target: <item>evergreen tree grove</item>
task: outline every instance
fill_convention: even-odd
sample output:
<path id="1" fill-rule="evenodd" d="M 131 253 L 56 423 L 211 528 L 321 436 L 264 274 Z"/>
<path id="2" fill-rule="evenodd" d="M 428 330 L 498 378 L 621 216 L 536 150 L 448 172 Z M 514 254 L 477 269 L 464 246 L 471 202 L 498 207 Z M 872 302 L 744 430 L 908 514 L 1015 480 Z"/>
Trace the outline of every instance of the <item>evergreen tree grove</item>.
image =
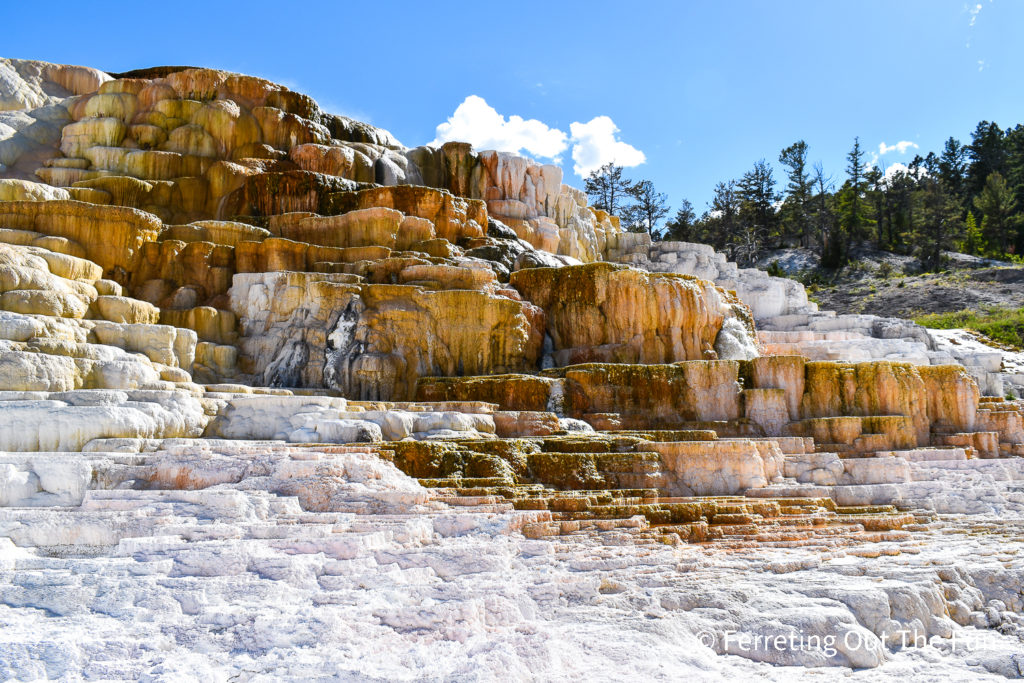
<path id="1" fill-rule="evenodd" d="M 972 132 L 969 145 L 950 135 L 939 151 L 916 156 L 907 166 L 894 164 L 887 170 L 870 161 L 857 136 L 846 158 L 845 179 L 835 184 L 819 162 L 808 164 L 808 144 L 801 139 L 781 150 L 777 159 L 786 176 L 778 192 L 772 166 L 762 159 L 738 179 L 718 182 L 706 211 L 698 217 L 691 202 L 683 199 L 671 219 L 665 195 L 656 191 L 650 181 L 633 182 L 624 176 L 622 168 L 609 163 L 591 174 L 584 183 L 594 206 L 620 215 L 627 229 L 651 232 L 652 237 L 707 243 L 746 264 L 756 260 L 763 249 L 800 246 L 818 251 L 824 268 L 840 268 L 850 260 L 853 249 L 870 246 L 905 254 L 916 254 L 925 268 L 941 267 L 944 250 L 955 248 L 973 254 L 1002 258 L 1024 253 L 1024 124 L 1004 130 L 994 122 L 980 121 Z"/>

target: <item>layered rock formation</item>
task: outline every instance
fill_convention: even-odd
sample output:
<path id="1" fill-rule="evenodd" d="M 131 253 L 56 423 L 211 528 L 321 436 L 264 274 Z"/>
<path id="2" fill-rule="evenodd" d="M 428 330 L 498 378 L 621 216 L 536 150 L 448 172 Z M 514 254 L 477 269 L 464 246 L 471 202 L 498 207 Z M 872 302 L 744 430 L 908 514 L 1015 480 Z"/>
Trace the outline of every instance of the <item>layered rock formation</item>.
<path id="1" fill-rule="evenodd" d="M 986 395 L 1002 397 L 1008 393 L 1021 396 L 1024 385 L 1024 372 L 1012 355 L 979 343 L 968 336 L 927 329 L 903 319 L 851 314 L 838 315 L 833 311 L 819 311 L 817 305 L 809 300 L 803 285 L 794 280 L 771 276 L 756 268 L 741 268 L 708 245 L 669 241 L 653 243 L 646 234 L 621 233 L 610 241 L 606 250 L 607 259 L 655 272 L 678 273 L 700 277 L 736 294 L 751 310 L 758 323 L 758 339 L 766 353 L 803 355 L 815 360 L 855 361 L 888 360 L 925 365 L 961 364 L 966 367 Z"/>
<path id="2" fill-rule="evenodd" d="M 241 323 L 241 349 L 259 384 L 273 386 L 333 388 L 350 397 L 365 400 L 410 399 L 419 376 L 514 372 L 535 368 L 541 351 L 542 333 L 537 323 L 544 313 L 531 304 L 477 289 L 430 289 L 416 285 L 364 284 L 357 278 L 342 274 L 276 272 L 238 275 L 231 293 L 233 310 Z M 411 266 L 423 277 L 460 277 L 455 267 Z"/>
<path id="3" fill-rule="evenodd" d="M 537 268 L 516 271 L 510 281 L 524 296 L 544 309 L 553 363 L 560 366 L 590 361 L 629 363 L 654 363 L 717 358 L 720 350 L 726 357 L 756 355 L 749 311 L 732 296 L 707 282 L 691 278 L 644 274 L 637 270 L 604 264 L 553 269 Z M 723 330 L 734 330 L 742 347 L 719 340 Z"/>
<path id="4" fill-rule="evenodd" d="M 1018 673 L 1024 614 L 1021 544 L 1024 431 L 1021 402 L 991 396 L 995 362 L 976 350 L 952 356 L 912 324 L 821 314 L 796 283 L 737 268 L 704 246 L 645 242 L 563 183 L 560 168 L 461 144 L 406 148 L 385 131 L 322 111 L 312 99 L 265 80 L 206 69 L 161 67 L 123 74 L 19 60 L 0 60 L 0 676 L 6 679 L 309 677 L 609 676 L 610 670 L 664 676 L 821 676 L 820 667 L 878 668 L 882 675 L 916 674 L 933 665 L 952 676 Z M 988 637 L 983 655 L 957 653 L 955 637 Z M 785 636 L 782 646 L 748 647 L 746 639 Z"/>

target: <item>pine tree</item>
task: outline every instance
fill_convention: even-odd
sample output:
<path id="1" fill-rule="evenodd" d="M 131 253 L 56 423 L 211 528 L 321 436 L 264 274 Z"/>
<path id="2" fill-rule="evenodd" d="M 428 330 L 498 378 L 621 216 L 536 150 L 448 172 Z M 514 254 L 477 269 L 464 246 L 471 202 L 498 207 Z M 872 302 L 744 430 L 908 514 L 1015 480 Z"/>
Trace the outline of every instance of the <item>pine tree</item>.
<path id="1" fill-rule="evenodd" d="M 636 201 L 624 208 L 623 213 L 628 223 L 628 229 L 632 232 L 648 232 L 653 238 L 659 235 L 657 224 L 668 215 L 667 195 L 656 191 L 652 182 L 648 180 L 641 180 L 631 185 L 628 194 Z"/>
<path id="2" fill-rule="evenodd" d="M 912 169 L 910 172 L 896 171 L 889 178 L 886 189 L 887 205 L 889 214 L 886 222 L 887 230 L 887 241 L 891 248 L 900 249 L 904 247 L 914 224 L 915 204 L 914 194 L 917 188 L 917 176 Z"/>
<path id="3" fill-rule="evenodd" d="M 974 206 L 982 215 L 981 230 L 990 247 L 997 250 L 997 255 L 1003 255 L 1008 252 L 1016 236 L 1020 216 L 1016 214 L 1017 204 L 1012 192 L 1001 174 L 994 171 L 987 179 L 981 192 L 974 200 Z"/>
<path id="4" fill-rule="evenodd" d="M 943 260 L 943 251 L 949 249 L 959 236 L 961 227 L 958 208 L 948 188 L 942 187 L 941 181 L 931 176 L 926 176 L 918 181 L 921 192 L 921 209 L 918 213 L 918 257 L 924 270 L 929 271 L 940 267 Z"/>
<path id="5" fill-rule="evenodd" d="M 958 205 L 963 205 L 965 198 L 965 187 L 967 167 L 966 161 L 968 150 L 955 138 L 951 137 L 946 140 L 942 154 L 939 156 L 937 164 L 938 177 L 945 187 L 949 189 Z"/>
<path id="6" fill-rule="evenodd" d="M 832 198 L 830 194 L 833 186 L 831 176 L 826 176 L 821 163 L 817 161 L 814 166 L 813 184 L 814 192 L 811 203 L 812 209 L 812 219 L 817 240 L 821 250 L 822 257 L 821 261 L 823 266 L 832 268 L 837 259 L 837 252 L 841 251 L 841 246 L 837 237 L 838 226 L 832 204 Z"/>
<path id="7" fill-rule="evenodd" d="M 959 249 L 964 253 L 975 255 L 981 255 L 985 253 L 986 249 L 985 241 L 981 230 L 977 223 L 973 212 L 969 210 L 965 222 L 965 234 L 964 239 L 960 244 Z"/>
<path id="8" fill-rule="evenodd" d="M 783 207 L 783 235 L 799 237 L 802 246 L 810 247 L 813 241 L 813 234 L 809 204 L 812 192 L 812 180 L 807 168 L 807 143 L 801 140 L 780 151 L 779 162 L 786 166 L 788 182 L 785 189 L 785 201 Z"/>
<path id="9" fill-rule="evenodd" d="M 972 142 L 967 148 L 967 155 L 970 161 L 967 173 L 967 192 L 970 197 L 976 197 L 983 191 L 988 177 L 995 172 L 1005 175 L 1006 152 L 1003 133 L 997 124 L 983 120 L 977 125 L 975 130 L 972 134 Z"/>
<path id="10" fill-rule="evenodd" d="M 764 239 L 775 237 L 777 232 L 778 218 L 775 205 L 778 200 L 778 196 L 774 188 L 775 184 L 772 168 L 762 159 L 755 163 L 754 168 L 743 175 L 737 185 L 737 194 L 740 205 L 740 220 L 741 224 L 752 229 L 753 233 Z M 744 231 L 742 243 L 748 245 L 752 244 L 749 231 Z"/>
<path id="11" fill-rule="evenodd" d="M 735 180 L 717 182 L 709 211 L 701 222 L 701 232 L 705 241 L 713 246 L 718 250 L 726 250 L 731 259 L 734 251 L 734 245 L 739 233 L 739 199 L 737 195 Z"/>
<path id="12" fill-rule="evenodd" d="M 883 249 L 888 247 L 885 237 L 884 226 L 885 204 L 885 189 L 883 185 L 884 175 L 876 165 L 866 169 L 864 174 L 866 195 L 874 210 L 874 222 L 876 226 L 876 241 L 879 248 Z"/>
<path id="13" fill-rule="evenodd" d="M 686 199 L 682 199 L 680 205 L 675 214 L 666 224 L 665 239 L 681 241 L 694 241 L 696 238 L 696 224 L 697 218 L 691 202 Z"/>
<path id="14" fill-rule="evenodd" d="M 1013 192 L 1017 203 L 1018 211 L 1024 211 L 1024 125 L 1019 124 L 1005 132 L 1005 148 L 1007 153 L 1005 177 L 1010 188 Z M 1015 253 L 1019 254 L 1024 253 L 1024 221 L 1019 221 L 1015 244 Z"/>
<path id="15" fill-rule="evenodd" d="M 843 193 L 846 197 L 841 197 L 840 221 L 845 232 L 849 239 L 861 240 L 867 237 L 869 227 L 872 222 L 867 215 L 867 208 L 864 198 L 867 187 L 865 175 L 864 153 L 859 143 L 859 137 L 855 137 L 854 145 L 847 157 L 847 168 L 848 180 L 844 187 Z"/>
<path id="16" fill-rule="evenodd" d="M 632 187 L 633 183 L 623 176 L 623 167 L 608 163 L 590 173 L 584 181 L 584 188 L 594 207 L 613 215 L 618 215 L 622 209 Z"/>

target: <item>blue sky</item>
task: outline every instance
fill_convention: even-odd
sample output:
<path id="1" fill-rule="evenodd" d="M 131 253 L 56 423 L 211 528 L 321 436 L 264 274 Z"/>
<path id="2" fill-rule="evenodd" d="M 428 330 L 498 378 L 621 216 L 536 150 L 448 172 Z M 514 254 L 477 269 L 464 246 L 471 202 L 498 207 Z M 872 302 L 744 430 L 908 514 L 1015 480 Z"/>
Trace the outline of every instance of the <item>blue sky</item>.
<path id="1" fill-rule="evenodd" d="M 261 3 L 178 2 L 173 5 L 129 3 L 48 3 L 44 12 L 30 2 L 7 5 L 2 56 L 82 64 L 113 71 L 163 64 L 209 66 L 263 76 L 314 96 L 327 111 L 349 114 L 390 130 L 407 146 L 429 143 L 469 97 L 450 131 L 511 147 L 519 145 L 534 158 L 558 157 L 571 184 L 582 185 L 572 171 L 610 158 L 633 164 L 630 176 L 651 179 L 674 207 L 683 196 L 703 211 L 716 181 L 737 177 L 762 157 L 774 163 L 781 149 L 801 137 L 810 145 L 810 156 L 840 178 L 846 154 L 856 134 L 871 156 L 882 144 L 909 143 L 878 157 L 883 166 L 909 161 L 915 153 L 938 149 L 950 134 L 966 141 L 979 119 L 994 120 L 1004 127 L 1024 121 L 1024 39 L 1024 3 L 1008 0 L 907 0 L 744 2 L 518 2 L 513 3 L 459 2 Z M 513 116 L 537 123 L 507 123 Z"/>

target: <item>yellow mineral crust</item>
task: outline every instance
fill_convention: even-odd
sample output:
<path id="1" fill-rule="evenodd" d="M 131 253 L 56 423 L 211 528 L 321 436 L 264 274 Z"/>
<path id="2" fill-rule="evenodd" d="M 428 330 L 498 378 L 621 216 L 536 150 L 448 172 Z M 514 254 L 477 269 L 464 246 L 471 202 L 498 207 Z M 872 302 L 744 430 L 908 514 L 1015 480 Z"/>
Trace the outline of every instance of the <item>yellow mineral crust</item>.
<path id="1" fill-rule="evenodd" d="M 67 200 L 42 202 L 21 201 L 0 203 L 0 227 L 31 231 L 66 239 L 79 244 L 85 257 L 101 266 L 106 277 L 121 282 L 126 282 L 134 268 L 143 244 L 156 240 L 162 228 L 160 220 L 151 214 L 125 207 L 102 206 Z"/>
<path id="2" fill-rule="evenodd" d="M 0 430 L 15 448 L 150 450 L 144 439 L 177 436 L 276 439 L 259 450 L 284 454 L 283 440 L 311 444 L 292 471 L 317 482 L 339 476 L 312 462 L 320 456 L 357 453 L 390 461 L 423 484 L 410 501 L 530 512 L 511 528 L 532 537 L 610 532 L 649 542 L 816 543 L 845 534 L 878 540 L 919 518 L 891 507 L 899 492 L 905 504 L 932 494 L 920 474 L 945 469 L 964 480 L 974 457 L 1024 456 L 1021 403 L 980 395 L 964 367 L 811 361 L 801 356 L 758 356 L 751 312 L 734 294 L 699 278 L 642 270 L 660 267 L 648 236 L 623 232 L 617 218 L 588 205 L 585 193 L 564 185 L 561 168 L 461 143 L 406 149 L 383 130 L 322 111 L 312 99 L 265 80 L 211 69 L 156 67 L 116 79 L 96 70 L 0 59 L 5 116 L 0 135 L 0 356 L 0 410 L 26 423 L 25 430 Z M 146 476 L 163 487 L 202 488 L 222 477 L 183 463 Z M 333 499 L 319 489 L 297 495 L 299 506 L 326 511 Z M 0 496 L 24 490 L 17 471 Z"/>
<path id="3" fill-rule="evenodd" d="M 546 411 L 548 407 L 553 386 L 559 383 L 559 379 L 530 375 L 494 375 L 494 376 L 451 378 L 438 377 L 420 378 L 417 383 L 416 398 L 422 401 L 483 401 L 497 404 L 508 411 Z"/>
<path id="4" fill-rule="evenodd" d="M 709 282 L 681 275 L 649 273 L 603 262 L 580 266 L 524 269 L 513 273 L 510 282 L 524 297 L 544 309 L 547 320 L 547 331 L 553 343 L 555 365 L 563 366 L 586 362 L 641 363 L 665 363 L 716 358 L 714 344 L 725 319 L 736 316 L 736 309 L 743 306 L 731 302 L 724 292 Z"/>
<path id="5" fill-rule="evenodd" d="M 282 272 L 236 275 L 232 292 L 232 307 L 243 323 L 241 347 L 252 371 L 258 373 L 263 384 L 291 386 L 336 387 L 350 397 L 368 400 L 405 400 L 413 397 L 418 377 L 435 375 L 450 376 L 516 372 L 536 368 L 542 343 L 541 313 L 530 304 L 472 289 L 433 291 L 411 285 L 359 284 L 359 278 L 351 275 Z"/>

